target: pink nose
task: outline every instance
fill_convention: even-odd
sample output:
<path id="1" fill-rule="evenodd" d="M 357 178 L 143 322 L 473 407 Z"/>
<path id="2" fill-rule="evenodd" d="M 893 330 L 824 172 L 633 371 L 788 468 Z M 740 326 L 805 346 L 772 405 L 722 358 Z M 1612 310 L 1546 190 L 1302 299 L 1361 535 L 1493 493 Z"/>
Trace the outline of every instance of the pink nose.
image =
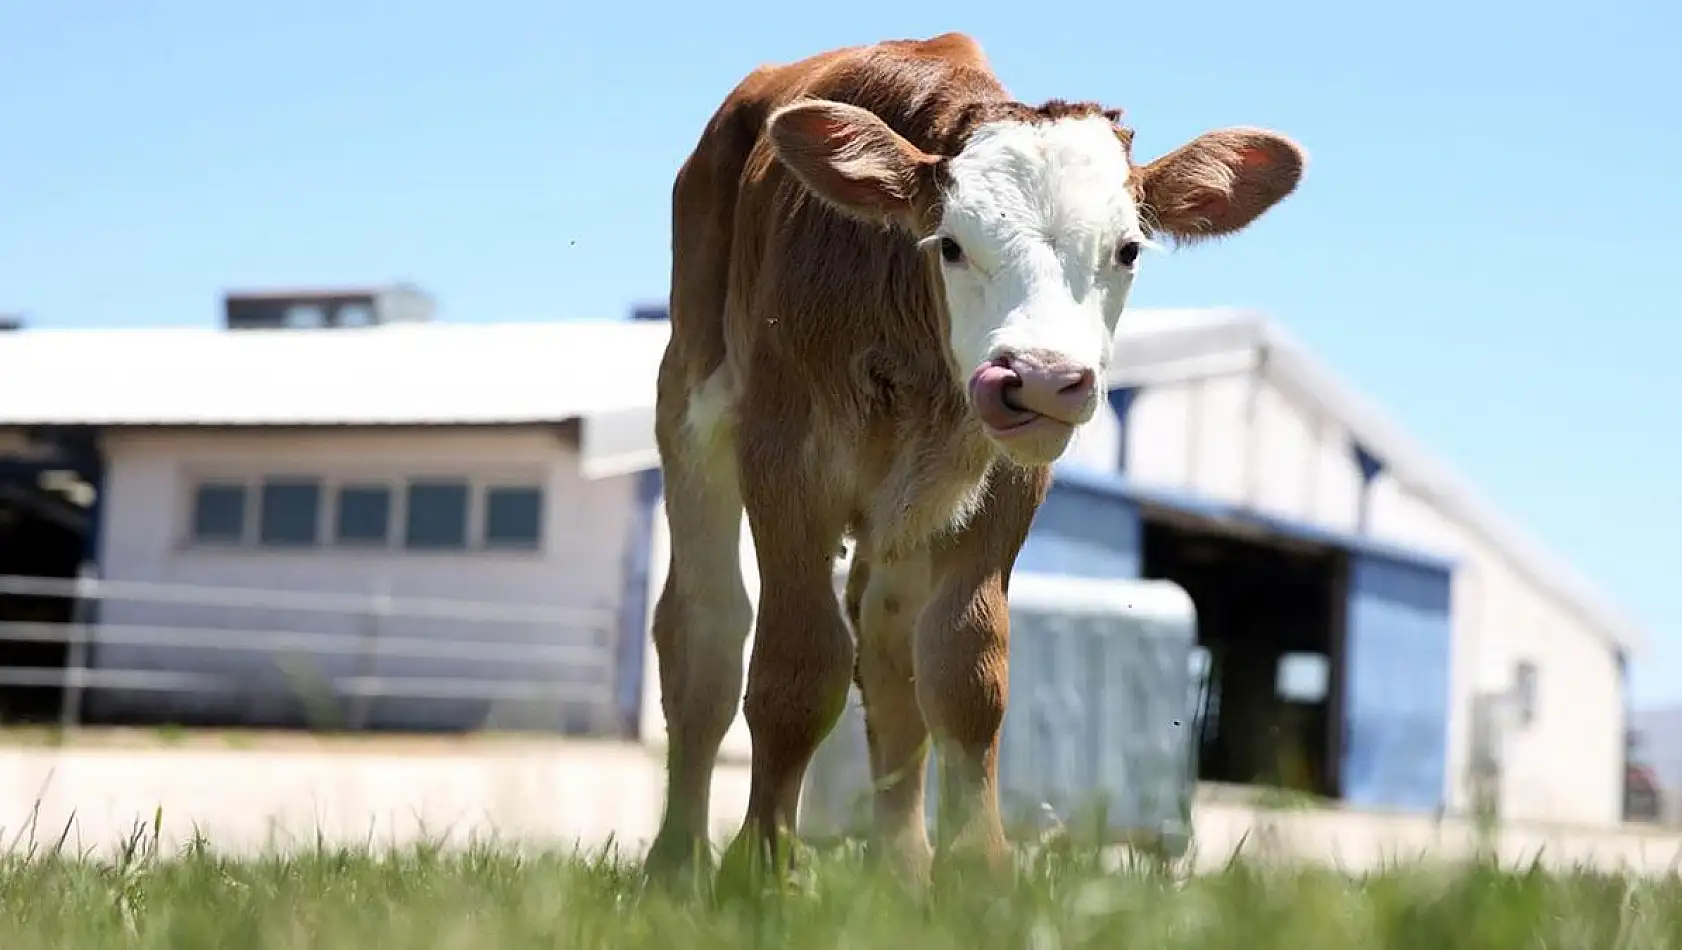
<path id="1" fill-rule="evenodd" d="M 1011 354 L 989 362 L 978 368 L 971 378 L 972 401 L 983 422 L 997 430 L 1007 430 L 1041 416 L 1069 425 L 1077 425 L 1089 418 L 1096 387 L 1096 374 L 1092 369 L 1055 359 L 1040 358 L 1034 354 Z"/>

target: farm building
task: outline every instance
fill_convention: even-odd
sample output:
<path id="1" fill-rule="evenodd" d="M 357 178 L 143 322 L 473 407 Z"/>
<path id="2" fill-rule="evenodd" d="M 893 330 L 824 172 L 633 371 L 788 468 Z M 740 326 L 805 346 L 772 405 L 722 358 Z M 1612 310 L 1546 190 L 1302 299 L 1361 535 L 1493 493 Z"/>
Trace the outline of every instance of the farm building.
<path id="1" fill-rule="evenodd" d="M 410 319 L 400 325 L 275 328 L 24 331 L 0 336 L 0 450 L 19 496 L 44 497 L 43 472 L 70 469 L 91 488 L 79 544 L 101 581 L 99 621 L 152 634 L 93 646 L 94 667 L 175 677 L 90 692 L 88 715 L 287 719 L 298 711 L 261 700 L 281 648 L 239 649 L 254 629 L 282 633 L 337 695 L 352 695 L 358 723 L 395 728 L 455 728 L 502 723 L 660 737 L 646 615 L 663 576 L 665 543 L 651 428 L 652 379 L 667 330 L 661 321 L 459 326 Z M 1199 777 L 1213 783 L 1290 785 L 1364 807 L 1424 811 L 1493 805 L 1504 817 L 1605 825 L 1621 819 L 1626 662 L 1642 637 L 1580 582 L 1485 506 L 1263 317 L 1235 310 L 1130 312 L 1117 341 L 1109 410 L 1079 439 L 1020 561 L 1032 571 L 1175 580 L 1195 602 L 1207 707 L 1200 729 Z M 66 575 L 68 558 L 6 565 L 9 573 Z M 168 638 L 188 626 L 216 642 L 187 648 Z M 746 730 L 738 720 L 724 754 L 746 755 Z M 522 684 L 523 689 L 470 691 L 462 682 Z M 324 650 L 326 638 L 378 647 Z M 62 662 L 36 650 L 27 663 Z"/>
<path id="2" fill-rule="evenodd" d="M 1627 661 L 1645 645 L 1645 635 L 1559 562 L 1505 520 L 1266 317 L 1248 311 L 1129 311 L 1117 336 L 1107 412 L 1078 437 L 1018 562 L 1019 569 L 1086 576 L 1166 578 L 1184 586 L 1196 606 L 1205 702 L 1197 775 L 1204 783 L 1285 785 L 1368 808 L 1417 812 L 1490 810 L 1506 819 L 1609 825 L 1623 820 Z M 645 682 L 644 728 L 659 729 L 657 692 Z M 657 515 L 652 590 L 663 579 L 665 543 Z M 745 756 L 748 734 L 739 716 L 724 748 Z M 753 564 L 745 526 L 744 563 Z"/>

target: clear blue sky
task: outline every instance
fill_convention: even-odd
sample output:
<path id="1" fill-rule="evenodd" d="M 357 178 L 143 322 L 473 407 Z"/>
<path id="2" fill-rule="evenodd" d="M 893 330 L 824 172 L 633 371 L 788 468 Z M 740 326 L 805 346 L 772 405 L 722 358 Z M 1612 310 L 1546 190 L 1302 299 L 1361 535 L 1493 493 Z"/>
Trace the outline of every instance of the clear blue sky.
<path id="1" fill-rule="evenodd" d="M 202 0 L 14 0 L 0 5 L 0 310 L 25 309 L 36 326 L 210 324 L 223 286 L 414 279 L 436 293 L 450 321 L 607 318 L 665 292 L 670 179 L 717 101 L 747 68 L 837 45 L 961 29 L 976 34 L 1019 99 L 1091 98 L 1127 108 L 1142 156 L 1154 155 L 1213 125 L 1264 124 L 1296 135 L 1312 155 L 1300 192 L 1239 239 L 1148 260 L 1134 297 L 1137 306 L 1246 305 L 1268 310 L 1482 489 L 1651 627 L 1660 646 L 1634 669 L 1640 699 L 1682 698 L 1682 426 L 1677 277 L 1682 271 L 1682 7 L 1674 3 L 1276 2 L 947 4 L 854 0 L 839 4 L 586 2 L 293 0 L 272 4 Z"/>

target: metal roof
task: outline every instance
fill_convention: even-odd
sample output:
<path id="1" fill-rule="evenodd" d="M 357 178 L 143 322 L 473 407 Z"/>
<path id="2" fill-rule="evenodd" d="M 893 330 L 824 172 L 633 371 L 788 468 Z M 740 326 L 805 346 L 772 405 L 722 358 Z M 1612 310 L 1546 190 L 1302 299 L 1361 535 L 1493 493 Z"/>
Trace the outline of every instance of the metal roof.
<path id="1" fill-rule="evenodd" d="M 158 426 L 492 424 L 546 423 L 646 408 L 652 403 L 653 373 L 668 334 L 665 327 L 644 322 L 580 322 L 534 324 L 407 324 L 325 329 L 218 329 L 20 330 L 0 336 L 0 426 L 49 425 Z"/>
<path id="2" fill-rule="evenodd" d="M 584 419 L 586 475 L 597 477 L 655 466 L 652 419 L 655 370 L 670 328 L 663 320 L 502 324 L 407 324 L 331 329 L 225 330 L 221 329 L 23 330 L 0 334 L 0 427 L 38 425 L 169 426 L 541 424 Z M 1499 552 L 1540 591 L 1552 594 L 1608 642 L 1627 651 L 1646 648 L 1647 638 L 1635 623 L 1602 601 L 1592 587 L 1460 481 L 1360 394 L 1338 379 L 1266 316 L 1242 309 L 1128 311 L 1118 332 L 1110 385 L 1194 378 L 1255 369 L 1309 410 L 1340 423 L 1407 491 L 1426 500 Z"/>

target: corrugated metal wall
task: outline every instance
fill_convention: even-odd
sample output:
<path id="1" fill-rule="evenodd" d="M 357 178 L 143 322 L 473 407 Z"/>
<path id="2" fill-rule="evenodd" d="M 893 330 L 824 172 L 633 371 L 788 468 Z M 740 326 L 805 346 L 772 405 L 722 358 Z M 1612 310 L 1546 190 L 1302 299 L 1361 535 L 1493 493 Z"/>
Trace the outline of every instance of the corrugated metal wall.
<path id="1" fill-rule="evenodd" d="M 1427 811 L 1441 806 L 1446 789 L 1450 701 L 1450 665 L 1453 647 L 1450 614 L 1450 574 L 1444 570 L 1370 552 L 1351 555 L 1345 631 L 1343 798 L 1353 805 Z"/>

